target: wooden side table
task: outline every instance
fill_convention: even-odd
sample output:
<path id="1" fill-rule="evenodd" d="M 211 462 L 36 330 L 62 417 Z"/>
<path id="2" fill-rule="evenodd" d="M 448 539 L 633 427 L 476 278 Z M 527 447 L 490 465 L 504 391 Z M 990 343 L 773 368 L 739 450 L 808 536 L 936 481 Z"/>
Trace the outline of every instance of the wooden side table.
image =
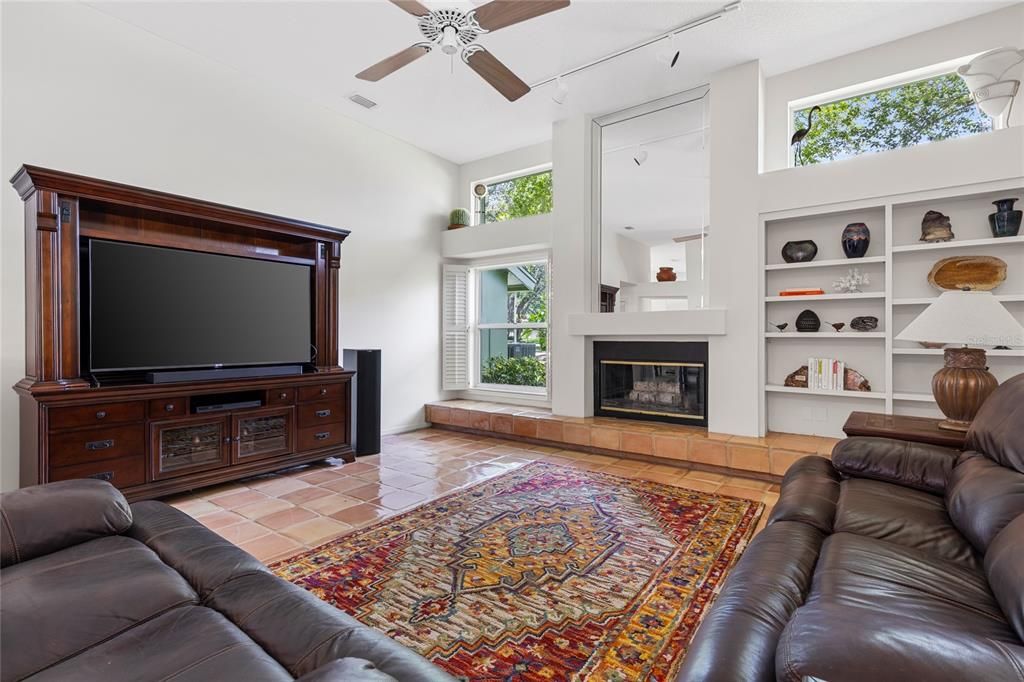
<path id="1" fill-rule="evenodd" d="M 937 428 L 941 420 L 923 417 L 891 415 L 862 412 L 852 412 L 843 427 L 844 432 L 848 437 L 857 436 L 884 437 L 936 445 L 963 450 L 966 438 L 966 433 Z"/>

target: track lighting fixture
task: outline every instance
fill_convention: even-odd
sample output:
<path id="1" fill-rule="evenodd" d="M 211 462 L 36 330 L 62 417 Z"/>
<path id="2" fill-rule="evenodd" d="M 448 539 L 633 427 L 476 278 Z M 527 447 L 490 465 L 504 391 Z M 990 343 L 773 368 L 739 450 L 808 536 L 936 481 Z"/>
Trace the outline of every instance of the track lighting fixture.
<path id="1" fill-rule="evenodd" d="M 552 95 L 552 100 L 560 105 L 565 103 L 569 93 L 569 89 L 560 75 L 555 79 L 556 87 L 555 91 Z"/>
<path id="2" fill-rule="evenodd" d="M 641 166 L 648 158 L 648 153 L 646 149 L 642 149 L 642 145 L 637 147 L 637 150 L 633 158 L 633 159 L 637 166 Z"/>
<path id="3" fill-rule="evenodd" d="M 676 47 L 675 33 L 671 33 L 662 40 L 664 44 L 658 54 L 658 60 L 672 68 L 676 65 L 680 56 L 680 50 Z"/>

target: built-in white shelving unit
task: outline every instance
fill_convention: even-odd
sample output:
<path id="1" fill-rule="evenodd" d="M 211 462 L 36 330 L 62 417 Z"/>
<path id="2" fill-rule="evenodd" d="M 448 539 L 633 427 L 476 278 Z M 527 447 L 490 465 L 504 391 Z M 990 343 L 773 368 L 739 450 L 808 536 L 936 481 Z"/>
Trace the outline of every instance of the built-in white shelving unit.
<path id="1" fill-rule="evenodd" d="M 894 339 L 940 292 L 926 281 L 934 262 L 951 256 L 986 255 L 1000 257 L 1008 264 L 1007 278 L 993 293 L 1016 318 L 1024 324 L 1024 236 L 992 238 L 988 222 L 993 200 L 1024 195 L 1024 177 L 1004 181 L 762 214 L 761 219 L 763 266 L 761 363 L 763 380 L 762 404 L 765 430 L 838 436 L 849 412 L 855 410 L 939 417 L 930 385 L 932 375 L 943 366 L 943 351 Z M 834 357 L 866 377 L 871 391 L 820 391 L 784 386 L 784 379 L 812 357 Z M 1024 370 L 1024 348 L 988 349 L 989 368 L 1001 382 Z M 864 258 L 846 259 L 839 239 L 844 226 L 861 221 L 871 229 L 871 242 Z M 950 242 L 928 243 L 920 241 L 922 219 L 928 209 L 949 215 L 955 236 Z M 786 241 L 813 239 L 819 248 L 816 259 L 807 263 L 784 263 L 780 252 Z M 833 281 L 846 274 L 849 268 L 857 268 L 871 279 L 860 294 L 834 293 Z M 804 333 L 795 331 L 796 316 L 804 309 L 813 310 L 821 320 L 820 332 Z M 848 326 L 854 316 L 877 316 L 877 329 L 859 333 Z M 807 296 L 778 296 L 779 290 L 796 287 L 820 287 L 826 294 Z M 842 332 L 833 332 L 828 323 L 847 323 Z M 773 324 L 790 323 L 784 332 L 775 331 Z"/>

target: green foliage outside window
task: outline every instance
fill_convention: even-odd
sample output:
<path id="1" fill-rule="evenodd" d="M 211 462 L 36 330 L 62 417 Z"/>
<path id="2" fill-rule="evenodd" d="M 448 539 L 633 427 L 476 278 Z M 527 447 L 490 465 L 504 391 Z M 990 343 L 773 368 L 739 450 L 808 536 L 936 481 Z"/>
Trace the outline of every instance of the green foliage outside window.
<path id="1" fill-rule="evenodd" d="M 543 362 L 533 357 L 493 357 L 488 359 L 481 371 L 481 382 L 488 384 L 493 384 L 538 387 L 544 387 L 546 383 L 546 369 Z"/>
<path id="2" fill-rule="evenodd" d="M 522 271 L 532 277 L 535 283 L 534 288 L 523 291 L 510 292 L 508 297 L 509 315 L 509 320 L 515 323 L 546 323 L 548 298 L 547 291 L 547 267 L 543 264 L 530 264 L 521 267 Z M 539 352 L 547 352 L 547 329 L 521 329 L 518 342 L 537 344 Z"/>
<path id="3" fill-rule="evenodd" d="M 812 127 L 802 143 L 791 149 L 796 165 L 813 164 L 871 153 L 971 135 L 991 130 L 991 120 L 977 109 L 965 84 L 956 74 L 946 74 L 933 78 L 909 83 L 888 89 L 822 105 L 815 114 Z M 793 113 L 793 131 L 807 127 L 808 108 Z"/>
<path id="4" fill-rule="evenodd" d="M 553 206 L 552 175 L 550 170 L 535 174 L 514 178 L 488 185 L 488 193 L 484 201 L 482 222 L 496 222 L 551 212 Z"/>

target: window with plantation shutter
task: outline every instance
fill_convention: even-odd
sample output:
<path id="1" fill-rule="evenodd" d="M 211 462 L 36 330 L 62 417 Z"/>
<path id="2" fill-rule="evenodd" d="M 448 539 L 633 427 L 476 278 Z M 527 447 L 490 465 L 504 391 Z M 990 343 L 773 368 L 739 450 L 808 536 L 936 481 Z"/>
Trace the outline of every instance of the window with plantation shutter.
<path id="1" fill-rule="evenodd" d="M 469 267 L 460 265 L 444 265 L 442 301 L 443 314 L 442 327 L 442 390 L 460 390 L 469 388 Z"/>

